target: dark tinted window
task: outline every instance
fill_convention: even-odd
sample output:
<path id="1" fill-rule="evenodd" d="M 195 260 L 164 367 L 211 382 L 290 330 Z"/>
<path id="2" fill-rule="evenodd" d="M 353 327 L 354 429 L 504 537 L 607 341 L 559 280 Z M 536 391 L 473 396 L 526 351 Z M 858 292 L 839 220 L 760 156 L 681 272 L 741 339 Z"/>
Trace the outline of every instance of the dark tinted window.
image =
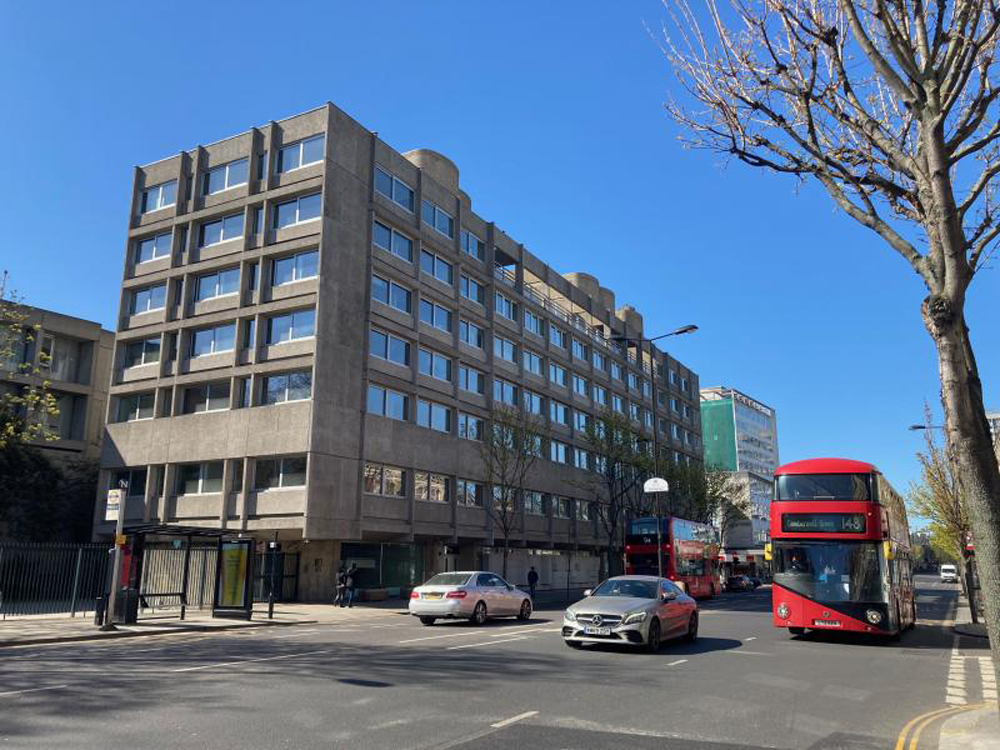
<path id="1" fill-rule="evenodd" d="M 812 474 L 808 475 L 782 475 L 777 478 L 777 500 L 782 501 L 792 501 L 822 499 L 849 499 L 866 501 L 871 499 L 871 476 L 864 474 Z"/>

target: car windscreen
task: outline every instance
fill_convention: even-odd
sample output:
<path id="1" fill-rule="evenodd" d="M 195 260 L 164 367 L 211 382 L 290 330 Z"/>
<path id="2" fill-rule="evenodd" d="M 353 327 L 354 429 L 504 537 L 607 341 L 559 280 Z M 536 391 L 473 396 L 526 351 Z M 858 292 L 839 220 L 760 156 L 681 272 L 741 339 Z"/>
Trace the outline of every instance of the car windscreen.
<path id="1" fill-rule="evenodd" d="M 776 497 L 778 501 L 841 500 L 850 500 L 869 501 L 871 497 L 871 476 L 864 474 L 794 474 L 777 476 L 777 493 Z"/>
<path id="2" fill-rule="evenodd" d="M 775 543 L 773 552 L 774 583 L 819 602 L 880 602 L 884 600 L 880 559 L 878 543 L 807 542 Z"/>
<path id="3" fill-rule="evenodd" d="M 592 596 L 619 597 L 627 597 L 655 599 L 657 595 L 657 584 L 653 581 L 649 581 L 629 579 L 612 579 L 604 582 L 592 592 Z"/>
<path id="4" fill-rule="evenodd" d="M 422 585 L 429 586 L 458 586 L 466 584 L 470 578 L 469 574 L 463 573 L 441 573 L 434 576 Z"/>

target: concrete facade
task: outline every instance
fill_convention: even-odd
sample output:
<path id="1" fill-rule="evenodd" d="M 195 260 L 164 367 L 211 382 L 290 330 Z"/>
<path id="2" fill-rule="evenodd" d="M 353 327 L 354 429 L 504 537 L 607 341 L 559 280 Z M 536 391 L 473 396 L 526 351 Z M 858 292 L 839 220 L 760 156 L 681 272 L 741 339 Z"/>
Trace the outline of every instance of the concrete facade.
<path id="1" fill-rule="evenodd" d="M 585 273 L 561 276 L 473 209 L 453 162 L 431 150 L 398 153 L 330 103 L 321 108 L 136 169 L 97 516 L 103 518 L 104 490 L 129 480 L 126 520 L 220 527 L 281 543 L 300 554 L 300 594 L 305 600 L 328 597 L 338 562 L 359 560 L 366 588 L 402 588 L 436 570 L 500 565 L 496 540 L 480 496 L 465 491 L 466 481 L 482 483 L 478 443 L 466 438 L 471 418 L 485 420 L 493 395 L 536 396 L 547 425 L 544 452 L 530 483 L 542 499 L 520 517 L 517 559 L 574 552 L 572 559 L 552 566 L 555 578 L 580 569 L 598 540 L 595 513 L 578 489 L 587 469 L 574 467 L 574 448 L 586 448 L 574 416 L 618 403 L 644 430 L 660 423 L 663 447 L 677 461 L 701 461 L 697 374 L 657 350 L 658 406 L 650 389 L 649 363 L 611 345 L 607 336 L 641 336 L 642 317 L 631 307 L 616 308 L 614 294 Z M 566 463 L 550 461 L 552 440 L 568 447 Z M 567 425 L 553 419 L 554 401 L 567 407 Z M 106 535 L 110 525 L 98 523 L 94 535 Z M 671 412 L 670 398 L 688 407 Z M 398 408 L 399 419 L 377 413 Z"/>

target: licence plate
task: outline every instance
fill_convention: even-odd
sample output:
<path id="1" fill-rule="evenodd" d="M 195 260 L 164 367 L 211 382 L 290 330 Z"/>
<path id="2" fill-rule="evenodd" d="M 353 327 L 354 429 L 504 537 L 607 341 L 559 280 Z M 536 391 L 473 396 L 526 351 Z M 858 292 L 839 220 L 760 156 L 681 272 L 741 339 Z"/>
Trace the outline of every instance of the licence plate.
<path id="1" fill-rule="evenodd" d="M 428 593 L 423 595 L 423 598 L 428 599 L 441 599 L 443 594 L 439 593 Z"/>
<path id="2" fill-rule="evenodd" d="M 587 635 L 593 635 L 606 636 L 611 634 L 611 627 L 594 627 L 585 627 L 584 632 Z"/>
<path id="3" fill-rule="evenodd" d="M 834 620 L 820 620 L 818 619 L 813 621 L 813 626 L 826 627 L 841 627 L 841 622 Z"/>

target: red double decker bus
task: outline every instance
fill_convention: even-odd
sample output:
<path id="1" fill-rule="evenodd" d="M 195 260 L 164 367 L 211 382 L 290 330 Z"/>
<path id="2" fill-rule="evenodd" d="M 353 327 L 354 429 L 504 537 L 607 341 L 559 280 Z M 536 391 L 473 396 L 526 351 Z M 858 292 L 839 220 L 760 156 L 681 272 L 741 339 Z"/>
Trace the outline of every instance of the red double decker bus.
<path id="1" fill-rule="evenodd" d="M 779 467 L 775 473 L 775 493 L 771 508 L 771 536 L 773 623 L 797 636 L 807 629 L 852 631 L 895 636 L 916 623 L 909 531 L 903 501 L 873 464 L 846 459 L 820 458 L 795 462 Z"/>
<path id="2" fill-rule="evenodd" d="M 674 517 L 662 517 L 661 522 L 662 556 L 663 576 L 672 580 L 684 582 L 691 597 L 711 597 L 717 593 L 719 584 L 718 569 L 718 535 L 715 527 Z M 625 559 L 626 573 L 632 575 L 658 575 L 657 540 L 657 519 L 653 517 L 633 519 L 629 523 L 625 543 Z"/>

